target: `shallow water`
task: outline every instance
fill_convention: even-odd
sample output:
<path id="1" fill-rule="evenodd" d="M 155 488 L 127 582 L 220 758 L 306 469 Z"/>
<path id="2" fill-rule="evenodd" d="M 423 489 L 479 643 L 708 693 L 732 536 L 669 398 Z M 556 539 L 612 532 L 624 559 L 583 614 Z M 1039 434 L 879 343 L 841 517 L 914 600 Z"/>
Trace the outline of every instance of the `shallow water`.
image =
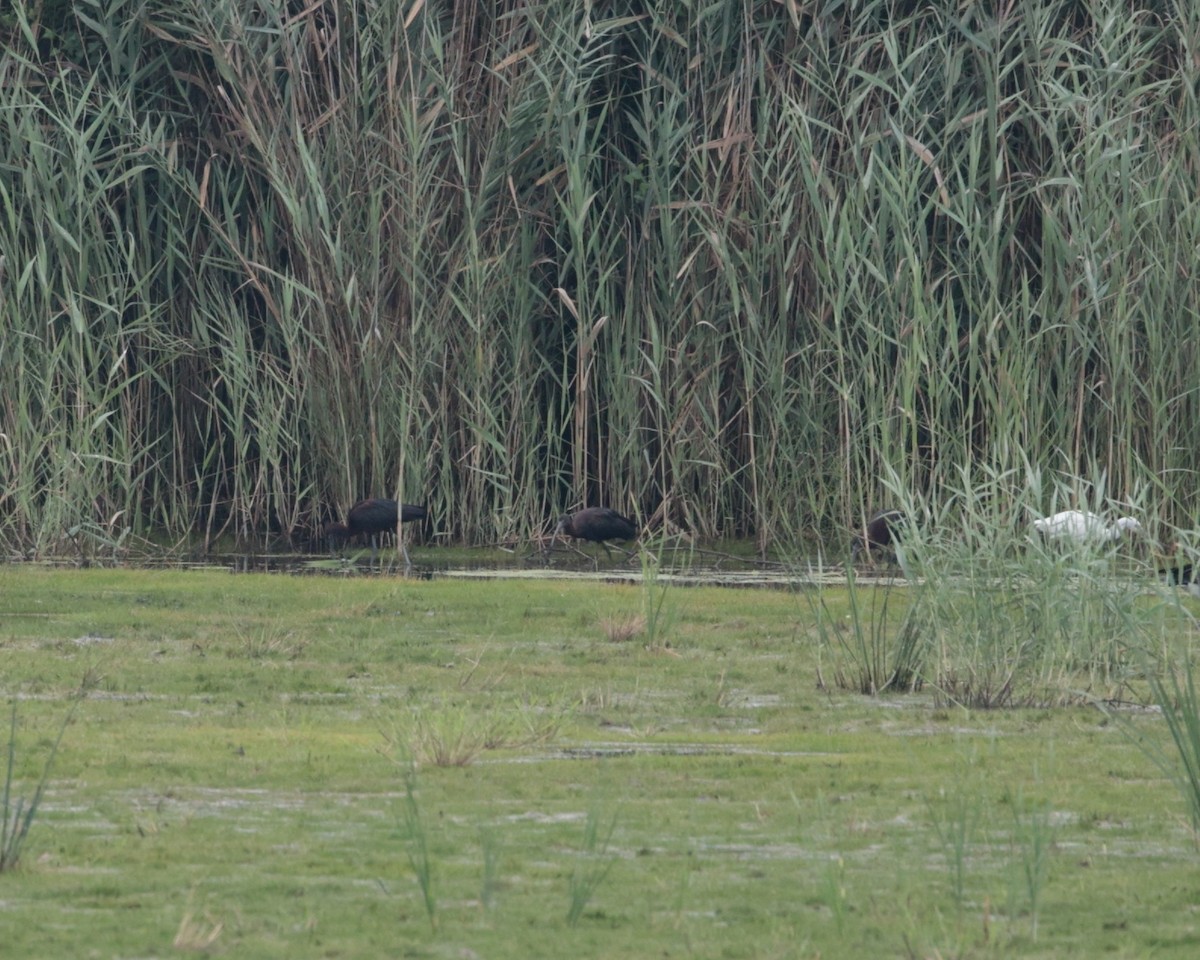
<path id="1" fill-rule="evenodd" d="M 288 552 L 235 552 L 186 556 L 170 555 L 81 560 L 64 558 L 23 561 L 35 565 L 55 567 L 126 567 L 144 569 L 207 570 L 234 573 L 271 573 L 302 576 L 365 577 L 395 577 L 413 579 L 567 581 L 638 584 L 649 579 L 663 586 L 718 586 L 738 588 L 793 589 L 846 583 L 846 570 L 841 564 L 830 564 L 817 557 L 788 560 L 747 557 L 704 550 L 677 551 L 661 556 L 656 567 L 644 567 L 638 556 L 586 554 L 560 548 L 547 556 L 539 551 L 511 552 L 507 550 L 455 550 L 443 558 L 438 549 L 412 549 L 413 566 L 407 568 L 395 551 L 385 550 L 374 560 L 367 549 L 342 556 Z M 856 579 L 869 582 L 903 582 L 895 568 L 864 568 L 857 570 Z"/>
<path id="2" fill-rule="evenodd" d="M 816 556 L 793 559 L 766 559 L 702 549 L 669 551 L 659 555 L 656 563 L 647 555 L 614 553 L 610 558 L 601 551 L 584 552 L 561 547 L 547 555 L 538 550 L 518 552 L 488 550 L 477 553 L 456 551 L 453 560 L 436 558 L 436 551 L 413 550 L 413 566 L 408 570 L 393 552 L 372 563 L 367 552 L 353 558 L 289 557 L 293 563 L 276 569 L 297 574 L 391 576 L 421 579 L 488 580 L 562 580 L 638 584 L 649 580 L 664 586 L 718 586 L 740 588 L 794 589 L 846 583 L 846 568 Z M 864 566 L 856 571 L 856 579 L 869 582 L 904 582 L 897 568 Z"/>

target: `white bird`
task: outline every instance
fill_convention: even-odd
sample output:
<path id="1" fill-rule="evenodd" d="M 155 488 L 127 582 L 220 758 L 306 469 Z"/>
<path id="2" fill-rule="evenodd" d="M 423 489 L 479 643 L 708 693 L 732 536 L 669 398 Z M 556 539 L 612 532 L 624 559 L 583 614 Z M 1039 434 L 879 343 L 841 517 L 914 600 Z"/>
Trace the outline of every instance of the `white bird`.
<path id="1" fill-rule="evenodd" d="M 1059 540 L 1068 539 L 1078 543 L 1100 543 L 1116 541 L 1126 534 L 1139 534 L 1143 527 L 1137 519 L 1127 516 L 1119 518 L 1111 525 L 1100 515 L 1084 511 L 1070 510 L 1061 512 L 1047 518 L 1041 518 L 1033 520 L 1033 527 L 1046 538 Z"/>

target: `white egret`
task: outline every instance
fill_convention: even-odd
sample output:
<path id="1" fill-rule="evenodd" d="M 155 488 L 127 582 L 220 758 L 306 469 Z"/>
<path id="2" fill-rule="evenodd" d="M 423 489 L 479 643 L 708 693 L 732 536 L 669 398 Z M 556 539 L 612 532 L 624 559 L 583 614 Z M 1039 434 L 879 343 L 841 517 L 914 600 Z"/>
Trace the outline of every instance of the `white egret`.
<path id="1" fill-rule="evenodd" d="M 1086 511 L 1070 510 L 1057 513 L 1050 517 L 1034 519 L 1033 528 L 1048 539 L 1073 541 L 1078 544 L 1113 542 L 1126 535 L 1140 534 L 1143 528 L 1138 520 L 1129 516 L 1120 517 L 1111 525 L 1100 515 Z"/>

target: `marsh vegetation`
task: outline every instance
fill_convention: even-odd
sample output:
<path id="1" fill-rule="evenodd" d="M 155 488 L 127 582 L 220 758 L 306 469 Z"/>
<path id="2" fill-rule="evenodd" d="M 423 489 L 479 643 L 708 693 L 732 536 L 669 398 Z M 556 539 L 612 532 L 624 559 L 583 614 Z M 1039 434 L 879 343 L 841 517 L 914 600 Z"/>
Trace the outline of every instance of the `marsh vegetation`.
<path id="1" fill-rule="evenodd" d="M 1200 285 L 1198 7 L 1059 0 L 1002 4 L 729 2 L 657 4 L 176 0 L 16 0 L 0 7 L 0 543 L 4 557 L 101 567 L 155 556 L 211 558 L 216 544 L 295 555 L 364 496 L 428 505 L 413 560 L 426 571 L 471 546 L 539 554 L 557 516 L 601 503 L 631 517 L 643 540 L 621 583 L 516 576 L 492 582 L 399 579 L 355 556 L 304 560 L 334 578 L 0 565 L 0 692 L 10 704 L 0 840 L 0 915 L 6 956 L 158 955 L 169 950 L 249 956 L 996 956 L 1193 956 L 1200 800 L 1194 597 L 1158 581 L 1200 557 Z M 720 539 L 783 590 L 683 589 L 677 557 L 701 555 Z M 1031 536 L 1031 521 L 1067 509 L 1138 518 L 1143 535 L 1114 543 L 1058 543 Z M 899 509 L 910 522 L 879 570 L 846 567 L 853 533 L 879 507 Z"/>
<path id="2" fill-rule="evenodd" d="M 754 539 L 760 548 L 837 535 L 884 501 L 883 481 L 938 502 L 964 480 L 1008 476 L 1006 495 L 1046 513 L 1052 480 L 1105 477 L 1102 497 L 1142 497 L 1150 524 L 1190 527 L 1198 507 L 1198 362 L 1197 63 L 1192 51 L 1200 17 L 1188 4 L 1152 9 L 1060 0 L 999 6 L 683 2 L 627 11 L 583 3 L 247 4 L 233 0 L 16 1 L 0 14 L 5 53 L 0 81 L 0 330 L 0 542 L 10 554 L 118 553 L 139 543 L 309 533 L 365 495 L 428 503 L 436 542 L 526 541 L 568 508 L 603 502 L 669 533 Z"/>
<path id="3" fill-rule="evenodd" d="M 1189 777 L 1174 744 L 1195 695 L 1165 724 L 1151 682 L 1131 665 L 1155 661 L 1169 690 L 1195 639 L 1192 599 L 1148 590 L 1129 605 L 1129 672 L 1097 672 L 1085 627 L 1073 658 L 1021 661 L 1007 709 L 972 707 L 959 689 L 937 689 L 952 646 L 949 632 L 929 646 L 922 684 L 867 695 L 831 682 L 830 659 L 850 668 L 829 632 L 861 621 L 845 588 L 821 590 L 822 627 L 808 599 L 794 592 L 536 580 L 483 582 L 116 570 L 45 570 L 0 567 L 5 696 L 17 702 L 12 796 L 28 796 L 43 776 L 39 807 L 15 870 L 0 873 L 7 955 L 161 954 L 170 948 L 263 957 L 381 954 L 401 943 L 413 954 L 660 956 L 1060 956 L 1068 952 L 1189 957 L 1194 947 L 1193 886 L 1197 853 Z M 983 667 L 979 646 L 963 635 L 959 672 Z M 919 610 L 914 589 L 891 585 L 897 609 Z"/>

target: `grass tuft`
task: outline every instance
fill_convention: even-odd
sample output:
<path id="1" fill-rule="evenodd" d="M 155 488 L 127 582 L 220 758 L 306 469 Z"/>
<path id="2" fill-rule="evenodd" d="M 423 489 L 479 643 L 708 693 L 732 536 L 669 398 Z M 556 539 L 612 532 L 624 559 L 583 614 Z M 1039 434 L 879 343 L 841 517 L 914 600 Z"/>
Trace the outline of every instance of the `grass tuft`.
<path id="1" fill-rule="evenodd" d="M 3 790 L 0 796 L 0 873 L 11 871 L 18 866 L 32 825 L 39 812 L 45 789 L 64 734 L 73 717 L 82 697 L 82 689 L 64 717 L 58 733 L 49 750 L 39 779 L 30 798 L 14 796 L 15 780 L 14 770 L 17 752 L 17 700 L 13 698 Z"/>
<path id="2" fill-rule="evenodd" d="M 641 635 L 648 625 L 645 617 L 641 615 L 625 615 L 604 618 L 600 619 L 600 626 L 606 638 L 609 642 L 621 644 L 626 643 Z"/>
<path id="3" fill-rule="evenodd" d="M 614 810 L 610 816 L 606 816 L 598 802 L 589 808 L 584 827 L 580 850 L 568 882 L 569 904 L 566 917 L 569 926 L 576 926 L 596 891 L 607 877 L 617 857 L 609 852 L 609 845 L 616 827 L 618 813 Z"/>
<path id="4" fill-rule="evenodd" d="M 428 831 L 418 798 L 417 773 L 416 765 L 410 763 L 404 773 L 405 795 L 403 803 L 403 836 L 406 847 L 406 855 L 421 892 L 423 904 L 432 930 L 436 932 L 438 928 L 438 905 L 434 883 L 434 867 L 429 845 Z"/>

